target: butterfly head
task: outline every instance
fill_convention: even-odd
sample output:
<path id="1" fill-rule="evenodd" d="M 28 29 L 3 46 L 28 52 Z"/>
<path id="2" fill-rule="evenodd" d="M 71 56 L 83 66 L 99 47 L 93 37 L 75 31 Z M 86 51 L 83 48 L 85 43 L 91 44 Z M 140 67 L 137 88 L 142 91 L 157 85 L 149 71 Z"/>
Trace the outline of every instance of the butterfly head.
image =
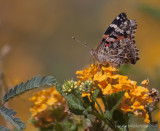
<path id="1" fill-rule="evenodd" d="M 92 48 L 90 51 L 89 51 L 92 56 L 94 56 L 95 52 Z"/>

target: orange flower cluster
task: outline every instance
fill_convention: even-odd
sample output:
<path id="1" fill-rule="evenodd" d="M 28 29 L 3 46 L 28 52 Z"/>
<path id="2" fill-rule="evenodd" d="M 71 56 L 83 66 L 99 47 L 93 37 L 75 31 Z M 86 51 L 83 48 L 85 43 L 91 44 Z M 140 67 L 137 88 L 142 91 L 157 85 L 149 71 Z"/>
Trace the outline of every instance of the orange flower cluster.
<path id="1" fill-rule="evenodd" d="M 126 91 L 123 98 L 122 102 L 119 107 L 124 113 L 130 112 L 134 113 L 134 114 L 145 118 L 145 122 L 147 123 L 151 122 L 149 120 L 149 116 L 145 108 L 152 102 L 152 97 L 149 96 L 149 90 L 145 87 L 147 86 L 136 86 L 137 82 L 135 81 L 130 80 L 127 76 L 122 76 L 124 75 L 117 74 L 118 70 L 110 66 L 108 67 L 106 67 L 102 65 L 96 66 L 98 65 L 91 65 L 91 67 L 87 69 L 87 68 L 82 71 L 77 71 L 76 74 L 80 75 L 76 77 L 79 79 L 78 85 L 79 83 L 79 85 L 83 82 L 89 80 L 89 81 L 93 81 L 93 87 L 99 87 L 104 95 L 111 94 L 121 91 Z M 89 96 L 90 93 L 86 92 L 82 92 L 82 97 L 87 96 Z M 144 81 L 141 83 L 144 85 L 148 84 Z"/>
<path id="2" fill-rule="evenodd" d="M 68 114 L 63 110 L 65 110 L 66 104 L 65 99 L 56 91 L 55 87 L 47 89 L 41 91 L 34 94 L 34 96 L 29 99 L 32 103 L 33 101 L 33 105 L 30 109 L 30 110 L 32 114 L 32 119 L 37 122 L 34 122 L 34 125 L 38 127 L 42 127 L 45 128 L 50 126 L 50 123 L 54 124 L 53 123 L 54 121 L 58 119 L 59 120 L 65 117 Z"/>

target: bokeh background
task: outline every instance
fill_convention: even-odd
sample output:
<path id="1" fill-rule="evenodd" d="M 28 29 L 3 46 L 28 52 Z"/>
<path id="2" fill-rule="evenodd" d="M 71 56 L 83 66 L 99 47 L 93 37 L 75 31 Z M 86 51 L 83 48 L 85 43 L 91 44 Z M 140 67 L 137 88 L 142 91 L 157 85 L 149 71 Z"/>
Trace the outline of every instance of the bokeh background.
<path id="1" fill-rule="evenodd" d="M 136 35 L 136 41 L 137 47 L 140 51 L 139 55 L 140 59 L 135 66 L 129 66 L 125 65 L 120 68 L 122 74 L 129 75 L 130 78 L 139 82 L 149 77 L 150 83 L 150 87 L 160 89 L 160 14 L 160 1 L 158 0 L 103 0 L 99 1 L 95 0 L 24 0 L 26 1 L 19 0 L 0 0 L 0 47 L 8 43 L 11 47 L 9 54 L 4 58 L 3 67 L 5 73 L 5 77 L 8 85 L 13 86 L 21 81 L 25 81 L 38 74 L 45 75 L 54 75 L 59 82 L 72 78 L 75 78 L 75 74 L 76 70 L 79 70 L 90 64 L 90 56 L 88 49 L 77 43 L 70 38 L 74 36 L 82 41 L 88 43 L 91 47 L 95 47 L 100 40 L 102 35 L 109 25 L 118 14 L 122 12 L 127 12 L 128 18 L 135 19 L 138 23 L 138 29 Z M 17 116 L 21 117 L 21 119 L 27 123 L 27 130 L 36 130 L 31 124 L 29 119 L 31 115 L 29 111 L 31 104 L 27 99 L 32 96 L 35 91 L 31 91 L 19 97 L 15 98 L 7 105 L 18 112 Z M 5 126 L 5 122 L 0 115 L 0 124 Z"/>

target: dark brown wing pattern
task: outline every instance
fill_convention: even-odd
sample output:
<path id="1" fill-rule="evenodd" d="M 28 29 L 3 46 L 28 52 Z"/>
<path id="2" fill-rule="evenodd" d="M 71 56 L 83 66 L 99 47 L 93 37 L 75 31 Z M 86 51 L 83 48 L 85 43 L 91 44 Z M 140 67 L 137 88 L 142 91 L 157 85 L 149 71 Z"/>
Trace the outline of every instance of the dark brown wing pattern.
<path id="1" fill-rule="evenodd" d="M 120 65 L 125 63 L 130 64 L 135 64 L 138 59 L 139 61 L 138 55 L 139 51 L 136 47 L 135 42 L 135 33 L 137 28 L 137 24 L 135 20 L 128 20 L 126 15 L 125 13 L 121 13 L 116 17 L 104 34 L 100 43 L 97 47 L 96 49 L 91 52 L 92 54 L 97 60 L 100 64 L 107 64 L 111 65 L 115 67 L 119 67 Z"/>

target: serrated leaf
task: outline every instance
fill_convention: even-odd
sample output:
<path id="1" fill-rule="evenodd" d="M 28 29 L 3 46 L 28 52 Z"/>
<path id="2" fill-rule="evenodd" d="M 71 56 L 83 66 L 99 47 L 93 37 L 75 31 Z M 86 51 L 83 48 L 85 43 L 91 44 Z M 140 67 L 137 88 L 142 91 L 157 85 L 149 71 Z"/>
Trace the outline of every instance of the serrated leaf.
<path id="1" fill-rule="evenodd" d="M 17 118 L 13 116 L 17 114 L 16 113 L 13 109 L 9 109 L 4 106 L 3 105 L 0 109 L 0 112 L 5 119 L 6 120 L 10 122 L 19 130 L 24 130 L 26 128 L 24 123 L 18 118 Z"/>
<path id="2" fill-rule="evenodd" d="M 73 112 L 73 113 L 78 115 L 82 115 L 84 110 L 85 110 L 85 108 L 82 102 L 76 97 L 74 96 L 76 95 L 70 94 L 65 96 L 64 96 L 67 102 L 67 104 L 71 112 Z"/>
<path id="3" fill-rule="evenodd" d="M 117 92 L 115 93 L 110 95 L 106 95 L 105 99 L 107 107 L 105 108 L 110 111 L 111 111 L 112 114 L 116 108 L 117 110 L 117 108 L 121 102 L 123 98 L 125 91 L 119 91 L 121 92 Z"/>
<path id="4" fill-rule="evenodd" d="M 32 89 L 30 88 L 34 87 L 34 81 L 35 77 L 31 79 L 30 82 L 30 86 L 29 84 L 28 89 Z"/>
<path id="5" fill-rule="evenodd" d="M 24 85 L 22 81 L 19 85 L 17 85 L 13 88 L 12 88 L 7 92 L 3 98 L 3 101 L 6 102 L 10 99 L 27 91 L 38 87 L 45 86 L 52 86 L 54 85 L 56 81 L 53 76 L 44 77 L 40 78 L 40 76 L 35 76 L 35 77 L 29 80 L 28 80 Z"/>
<path id="6" fill-rule="evenodd" d="M 104 114 L 104 116 L 107 120 L 111 121 L 112 120 L 112 116 L 111 112 L 107 110 Z"/>
<path id="7" fill-rule="evenodd" d="M 8 128 L 1 126 L 0 127 L 0 131 L 10 131 Z"/>
<path id="8" fill-rule="evenodd" d="M 40 86 L 40 80 L 41 80 L 40 76 L 39 76 L 35 77 L 35 79 L 34 86 L 38 86 L 36 87 Z"/>
<path id="9" fill-rule="evenodd" d="M 82 115 L 84 110 L 85 110 L 85 107 L 82 102 L 84 100 L 82 99 L 81 98 L 81 94 L 77 92 L 74 93 L 76 94 L 71 94 L 73 93 L 66 95 L 66 94 L 62 92 L 62 89 L 60 84 L 56 84 L 56 90 L 66 99 L 68 107 L 69 107 L 70 111 L 74 113 L 74 114 L 81 115 Z"/>
<path id="10" fill-rule="evenodd" d="M 58 83 L 56 83 L 55 86 L 57 91 L 62 95 L 64 95 L 64 93 L 63 93 L 61 85 Z"/>
<path id="11" fill-rule="evenodd" d="M 52 76 L 48 76 L 47 79 L 45 76 L 45 83 L 53 83 L 53 77 Z"/>
<path id="12" fill-rule="evenodd" d="M 27 80 L 27 81 L 22 88 L 22 89 L 24 92 L 28 89 L 25 88 L 28 87 L 29 80 Z"/>
<path id="13" fill-rule="evenodd" d="M 20 92 L 23 92 L 23 83 L 22 81 L 19 85 L 19 88 Z"/>

